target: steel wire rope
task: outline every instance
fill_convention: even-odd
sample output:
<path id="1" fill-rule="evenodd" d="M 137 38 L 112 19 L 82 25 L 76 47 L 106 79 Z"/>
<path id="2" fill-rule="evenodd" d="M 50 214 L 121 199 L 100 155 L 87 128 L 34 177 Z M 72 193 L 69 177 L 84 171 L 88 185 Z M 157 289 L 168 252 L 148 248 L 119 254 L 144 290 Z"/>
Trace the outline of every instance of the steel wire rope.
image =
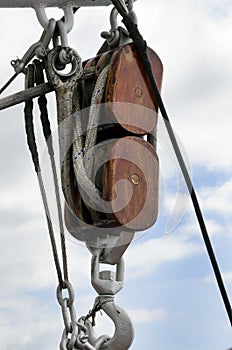
<path id="1" fill-rule="evenodd" d="M 58 218 L 59 222 L 60 235 L 61 247 L 63 263 L 63 272 L 64 280 L 67 281 L 69 280 L 68 275 L 67 253 L 66 250 L 66 242 L 65 238 L 62 211 L 61 201 L 59 189 L 59 185 L 54 152 L 53 145 L 53 141 L 48 113 L 47 108 L 47 100 L 44 93 L 38 99 L 38 103 L 40 111 L 40 117 L 44 136 L 47 146 L 50 160 L 52 169 L 53 180 L 55 192 L 56 201 Z M 35 79 L 36 85 L 44 84 L 44 79 L 42 63 L 38 59 L 33 61 L 35 68 Z"/>
<path id="2" fill-rule="evenodd" d="M 182 155 L 178 144 L 169 118 L 162 99 L 153 74 L 151 64 L 148 57 L 146 47 L 147 49 L 147 43 L 143 38 L 138 28 L 137 23 L 136 25 L 128 12 L 127 8 L 121 0 L 112 0 L 112 2 L 123 18 L 123 21 L 134 43 L 141 61 L 143 69 L 147 77 L 154 94 L 154 99 L 163 117 L 166 128 L 169 136 L 178 161 L 184 178 L 190 195 L 203 238 L 212 266 L 216 279 L 231 325 L 232 327 L 232 309 L 222 277 L 215 255 L 209 236 L 195 190 Z"/>
<path id="3" fill-rule="evenodd" d="M 45 212 L 46 219 L 52 248 L 53 256 L 57 273 L 59 283 L 63 288 L 64 282 L 60 263 L 56 243 L 55 236 L 51 219 L 46 192 L 45 189 L 41 172 L 38 152 L 36 142 L 33 120 L 33 100 L 30 100 L 25 103 L 24 113 L 25 119 L 25 128 L 27 137 L 27 141 L 28 145 L 31 155 L 38 181 Z M 34 77 L 35 71 L 34 67 L 31 63 L 27 68 L 26 73 L 26 86 L 29 88 L 34 86 Z"/>

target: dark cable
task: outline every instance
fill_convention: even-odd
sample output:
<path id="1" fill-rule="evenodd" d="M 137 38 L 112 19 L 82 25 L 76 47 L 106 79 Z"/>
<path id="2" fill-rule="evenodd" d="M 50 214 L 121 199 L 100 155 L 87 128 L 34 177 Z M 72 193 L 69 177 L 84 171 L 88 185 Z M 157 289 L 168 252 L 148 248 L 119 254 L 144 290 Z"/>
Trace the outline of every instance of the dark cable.
<path id="1" fill-rule="evenodd" d="M 137 25 L 134 23 L 132 18 L 124 11 L 122 11 L 121 6 L 118 6 L 118 0 L 112 0 L 112 2 L 118 10 L 123 17 L 123 21 L 130 35 L 134 42 L 137 50 L 145 73 L 153 90 L 155 102 L 156 102 L 163 117 L 165 124 L 167 130 L 171 141 L 188 189 L 192 200 L 193 205 L 199 224 L 206 247 L 213 269 L 221 294 L 231 325 L 232 327 L 232 311 L 230 303 L 224 284 L 220 270 L 213 250 L 200 207 L 192 182 L 183 158 L 175 136 L 174 132 L 164 105 L 152 71 L 152 69 L 147 53 L 147 45 L 139 31 Z"/>
<path id="2" fill-rule="evenodd" d="M 40 171 L 39 163 L 39 159 L 36 144 L 34 129 L 33 120 L 33 100 L 28 100 L 25 104 L 24 110 L 25 120 L 25 126 L 28 146 L 31 153 L 32 159 L 36 173 Z M 29 88 L 34 86 L 34 67 L 33 65 L 29 65 L 27 69 L 26 76 L 26 86 Z"/>
<path id="3" fill-rule="evenodd" d="M 18 73 L 15 73 L 4 85 L 0 90 L 0 95 L 4 92 L 9 85 L 13 82 L 18 75 Z"/>
<path id="4" fill-rule="evenodd" d="M 47 198 L 44 186 L 42 177 L 39 163 L 39 159 L 36 142 L 34 130 L 33 119 L 33 102 L 34 101 L 30 100 L 25 103 L 24 113 L 25 117 L 25 126 L 27 137 L 27 141 L 29 149 L 30 150 L 39 185 L 46 216 L 47 224 L 51 242 L 54 260 L 58 277 L 59 283 L 62 287 L 64 285 L 62 275 L 58 254 L 55 239 L 55 237 L 51 220 L 50 215 Z M 29 88 L 34 86 L 34 66 L 30 64 L 26 71 L 26 87 Z"/>
<path id="5" fill-rule="evenodd" d="M 59 222 L 60 231 L 61 247 L 63 262 L 63 268 L 64 280 L 68 282 L 68 271 L 67 258 L 65 237 L 63 220 L 61 202 L 59 190 L 58 178 L 56 168 L 54 152 L 53 147 L 53 142 L 50 124 L 47 108 L 47 100 L 45 96 L 46 95 L 42 95 L 38 98 L 38 102 L 40 110 L 40 116 L 44 135 L 50 157 L 52 169 L 55 191 L 57 206 Z M 44 78 L 42 64 L 38 59 L 33 61 L 35 68 L 35 77 L 36 85 L 44 84 Z"/>
<path id="6" fill-rule="evenodd" d="M 46 94 L 41 94 L 38 99 L 38 103 L 40 111 L 40 117 L 43 130 L 43 133 L 47 144 L 49 155 L 53 156 L 54 152 L 52 142 L 51 130 L 50 123 L 48 116 L 47 105 L 47 99 L 45 95 Z M 37 86 L 42 84 L 46 82 L 44 80 L 43 69 L 41 63 L 39 60 L 34 60 L 33 62 L 35 69 L 35 81 Z"/>

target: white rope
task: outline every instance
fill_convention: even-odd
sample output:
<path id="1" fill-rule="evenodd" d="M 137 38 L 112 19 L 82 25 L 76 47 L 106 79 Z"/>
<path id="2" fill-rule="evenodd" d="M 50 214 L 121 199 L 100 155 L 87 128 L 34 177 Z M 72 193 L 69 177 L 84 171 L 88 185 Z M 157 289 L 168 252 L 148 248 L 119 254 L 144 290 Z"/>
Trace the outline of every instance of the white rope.
<path id="1" fill-rule="evenodd" d="M 88 176 L 90 176 L 90 165 L 93 158 L 94 147 L 96 143 L 97 135 L 97 130 L 99 122 L 101 104 L 105 89 L 106 82 L 108 74 L 109 68 L 108 64 L 102 71 L 99 76 L 95 85 L 91 101 L 90 113 L 87 130 L 85 145 L 84 159 L 84 163 Z"/>
<path id="2" fill-rule="evenodd" d="M 103 203 L 99 192 L 95 185 L 90 179 L 91 167 L 91 162 L 94 152 L 94 147 L 96 143 L 98 122 L 99 124 L 100 109 L 103 96 L 109 68 L 108 64 L 102 71 L 99 76 L 95 85 L 92 97 L 88 124 L 85 145 L 83 145 L 83 133 L 80 115 L 80 107 L 78 89 L 78 85 L 75 90 L 75 96 L 73 96 L 73 121 L 74 125 L 72 125 L 74 138 L 73 147 L 73 166 L 76 179 L 83 199 L 87 204 L 91 203 L 90 207 L 94 207 L 95 210 L 104 210 Z M 64 171 L 62 175 L 63 188 L 67 186 L 67 180 L 66 176 L 70 176 L 70 172 Z M 70 168 L 69 158 L 67 159 L 67 163 L 64 169 Z M 70 124 L 66 126 L 70 129 Z"/>

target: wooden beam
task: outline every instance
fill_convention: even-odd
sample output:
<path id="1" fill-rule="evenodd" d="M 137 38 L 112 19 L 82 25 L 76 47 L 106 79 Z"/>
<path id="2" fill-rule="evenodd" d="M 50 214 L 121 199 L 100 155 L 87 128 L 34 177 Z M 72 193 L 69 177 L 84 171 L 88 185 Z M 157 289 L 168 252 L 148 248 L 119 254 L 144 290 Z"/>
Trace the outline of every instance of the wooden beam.
<path id="1" fill-rule="evenodd" d="M 61 7 L 67 3 L 67 0 L 0 0 L 0 8 L 12 8 L 16 7 L 20 8 L 25 7 L 32 7 L 36 6 L 47 7 Z M 82 7 L 83 6 L 106 6 L 111 4 L 111 0 L 72 0 L 72 5 L 73 7 L 78 6 Z"/>
<path id="2" fill-rule="evenodd" d="M 54 90 L 49 83 L 44 83 L 44 84 L 24 90 L 8 96 L 4 98 L 0 99 L 0 110 L 2 110 L 13 106 L 29 100 L 51 92 L 54 91 Z"/>

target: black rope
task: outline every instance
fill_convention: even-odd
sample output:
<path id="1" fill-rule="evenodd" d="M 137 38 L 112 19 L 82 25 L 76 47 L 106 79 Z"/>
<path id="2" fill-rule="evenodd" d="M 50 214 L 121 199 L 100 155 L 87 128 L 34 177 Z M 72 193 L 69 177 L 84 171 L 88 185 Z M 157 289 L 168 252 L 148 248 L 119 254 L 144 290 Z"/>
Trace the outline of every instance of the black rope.
<path id="1" fill-rule="evenodd" d="M 47 198 L 44 186 L 41 172 L 40 168 L 39 159 L 37 148 L 35 135 L 34 131 L 33 116 L 33 102 L 34 101 L 30 100 L 25 103 L 24 113 L 25 117 L 25 128 L 27 137 L 27 141 L 29 149 L 31 153 L 32 159 L 37 176 L 41 193 L 43 203 L 45 211 L 48 229 L 51 242 L 54 260 L 58 277 L 59 284 L 62 286 L 64 285 L 58 254 L 56 244 L 54 232 L 51 220 L 50 215 Z M 30 88 L 34 86 L 34 80 L 35 72 L 34 65 L 29 64 L 26 73 L 26 87 Z"/>
<path id="2" fill-rule="evenodd" d="M 84 317 L 85 321 L 89 319 L 90 318 L 92 318 L 92 326 L 95 326 L 95 320 L 97 312 L 101 311 L 102 310 L 102 306 L 108 303 L 110 303 L 114 301 L 114 297 L 112 296 L 113 297 L 108 297 L 110 298 L 104 301 L 105 302 L 100 302 L 100 301 L 99 297 L 96 298 L 95 303 L 93 307 L 93 309 L 89 310 L 89 313 Z"/>
<path id="3" fill-rule="evenodd" d="M 95 326 L 96 325 L 95 321 L 97 312 L 101 311 L 102 308 L 99 301 L 99 304 L 98 304 L 91 310 L 89 312 L 85 317 L 85 321 L 89 319 L 90 318 L 92 318 L 92 323 L 91 321 L 92 326 Z"/>
<path id="4" fill-rule="evenodd" d="M 43 133 L 47 144 L 49 155 L 53 156 L 54 154 L 53 146 L 52 142 L 51 129 L 50 122 L 48 117 L 47 104 L 47 99 L 45 95 L 46 94 L 41 94 L 38 99 L 38 103 L 40 111 L 40 117 L 43 130 Z M 33 62 L 35 69 L 35 82 L 37 86 L 42 84 L 45 83 L 43 72 L 42 63 L 38 60 L 34 60 Z"/>
<path id="5" fill-rule="evenodd" d="M 63 268 L 64 280 L 67 281 L 69 280 L 68 275 L 68 269 L 66 248 L 66 244 L 64 230 L 61 202 L 59 190 L 58 178 L 56 168 L 54 152 L 53 145 L 53 140 L 52 136 L 50 123 L 48 115 L 47 106 L 47 100 L 45 94 L 38 97 L 38 102 L 40 110 L 40 117 L 42 125 L 44 135 L 50 157 L 51 164 L 52 168 L 53 178 L 55 190 L 56 199 L 59 222 L 60 232 L 61 247 L 63 263 Z M 42 64 L 38 59 L 33 61 L 35 68 L 35 77 L 36 85 L 44 84 L 44 77 Z"/>
<path id="6" fill-rule="evenodd" d="M 24 111 L 25 119 L 25 128 L 27 137 L 27 141 L 29 149 L 31 153 L 32 159 L 36 173 L 38 173 L 40 170 L 39 164 L 39 160 L 36 143 L 34 130 L 33 119 L 33 100 L 30 100 L 25 103 Z M 33 65 L 29 65 L 27 69 L 26 76 L 26 86 L 29 88 L 34 86 L 34 67 Z"/>
<path id="7" fill-rule="evenodd" d="M 123 18 L 123 21 L 134 42 L 140 58 L 144 71 L 153 90 L 155 102 L 156 102 L 162 115 L 171 141 L 188 189 L 199 224 L 205 244 L 213 269 L 221 294 L 231 325 L 232 327 L 232 311 L 230 302 L 224 284 L 222 277 L 207 230 L 194 187 L 189 174 L 176 139 L 174 132 L 167 113 L 158 88 L 155 80 L 150 62 L 147 53 L 147 45 L 133 20 L 124 8 L 123 9 L 119 0 L 111 0 Z"/>
<path id="8" fill-rule="evenodd" d="M 13 82 L 18 75 L 18 73 L 15 73 L 4 85 L 0 90 L 0 95 L 4 92 L 9 85 Z"/>

